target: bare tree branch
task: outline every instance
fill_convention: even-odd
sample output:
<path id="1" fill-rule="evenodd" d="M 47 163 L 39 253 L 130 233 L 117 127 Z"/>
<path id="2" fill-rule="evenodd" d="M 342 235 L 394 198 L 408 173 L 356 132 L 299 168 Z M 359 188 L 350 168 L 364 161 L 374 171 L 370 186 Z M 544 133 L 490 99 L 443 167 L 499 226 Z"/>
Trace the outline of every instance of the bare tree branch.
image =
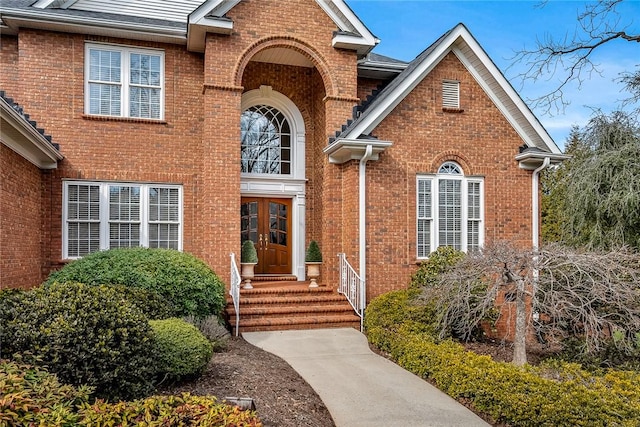
<path id="1" fill-rule="evenodd" d="M 640 34 L 628 33 L 629 25 L 624 25 L 616 8 L 623 0 L 605 0 L 592 4 L 587 4 L 584 11 L 577 16 L 577 26 L 573 34 L 566 34 L 560 41 L 547 34 L 543 39 L 537 39 L 535 49 L 524 49 L 518 52 L 512 59 L 514 64 L 525 64 L 525 70 L 516 76 L 523 81 L 529 80 L 536 81 L 543 78 L 547 80 L 558 78 L 557 84 L 554 90 L 550 93 L 528 100 L 532 107 L 539 108 L 546 114 L 552 114 L 562 112 L 569 103 L 565 96 L 565 89 L 571 82 L 577 82 L 579 87 L 595 73 L 600 75 L 601 71 L 598 64 L 592 62 L 592 54 L 603 46 L 617 40 L 640 43 Z"/>

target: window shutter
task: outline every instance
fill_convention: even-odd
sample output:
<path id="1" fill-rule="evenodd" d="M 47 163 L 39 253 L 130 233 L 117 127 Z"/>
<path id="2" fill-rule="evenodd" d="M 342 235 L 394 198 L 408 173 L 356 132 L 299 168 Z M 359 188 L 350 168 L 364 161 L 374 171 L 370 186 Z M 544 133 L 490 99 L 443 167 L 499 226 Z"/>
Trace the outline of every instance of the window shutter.
<path id="1" fill-rule="evenodd" d="M 456 109 L 460 108 L 459 95 L 459 82 L 455 81 L 446 80 L 442 82 L 443 104 L 443 108 L 451 108 Z"/>

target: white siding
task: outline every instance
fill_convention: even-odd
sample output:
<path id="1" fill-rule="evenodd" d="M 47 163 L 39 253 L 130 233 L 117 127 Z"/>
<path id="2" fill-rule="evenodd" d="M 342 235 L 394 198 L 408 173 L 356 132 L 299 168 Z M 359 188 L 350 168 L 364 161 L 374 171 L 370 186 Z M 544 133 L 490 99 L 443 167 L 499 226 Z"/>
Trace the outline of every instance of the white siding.
<path id="1" fill-rule="evenodd" d="M 160 19 L 181 22 L 187 22 L 187 16 L 201 4 L 203 0 L 174 0 L 170 1 L 162 0 L 78 0 L 69 8 L 80 10 L 96 12 L 110 13 L 147 18 Z"/>

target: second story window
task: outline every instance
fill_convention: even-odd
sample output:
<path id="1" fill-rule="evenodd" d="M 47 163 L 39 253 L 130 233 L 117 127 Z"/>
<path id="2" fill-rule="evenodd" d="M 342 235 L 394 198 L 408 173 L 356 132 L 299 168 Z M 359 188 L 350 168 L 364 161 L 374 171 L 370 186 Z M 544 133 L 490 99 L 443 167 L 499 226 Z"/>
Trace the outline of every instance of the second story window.
<path id="1" fill-rule="evenodd" d="M 98 44 L 87 44 L 85 51 L 86 56 L 85 65 L 85 113 L 91 115 L 97 115 L 132 118 L 163 119 L 164 54 L 162 51 Z"/>

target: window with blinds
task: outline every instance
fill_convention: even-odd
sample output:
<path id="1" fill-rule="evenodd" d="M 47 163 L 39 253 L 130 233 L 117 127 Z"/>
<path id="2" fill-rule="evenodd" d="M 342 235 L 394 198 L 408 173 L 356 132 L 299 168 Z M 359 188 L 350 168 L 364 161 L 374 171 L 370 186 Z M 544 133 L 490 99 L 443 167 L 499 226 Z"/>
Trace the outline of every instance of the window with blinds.
<path id="1" fill-rule="evenodd" d="M 116 248 L 145 246 L 143 247 L 182 249 L 182 187 L 169 185 L 80 182 L 65 182 L 63 192 L 65 202 L 63 212 L 64 223 L 63 232 L 63 258 L 77 258 L 101 250 Z"/>
<path id="2" fill-rule="evenodd" d="M 442 81 L 442 104 L 443 108 L 460 109 L 460 83 L 457 81 L 447 80 Z"/>
<path id="3" fill-rule="evenodd" d="M 86 44 L 86 53 L 85 73 L 86 79 L 85 92 L 85 113 L 93 115 L 155 119 L 161 119 L 163 115 L 163 105 L 164 55 L 162 51 L 96 44 Z"/>
<path id="4" fill-rule="evenodd" d="M 427 258 L 431 252 L 440 246 L 449 246 L 458 250 L 467 251 L 476 250 L 481 247 L 483 240 L 483 181 L 479 178 L 465 177 L 461 168 L 456 162 L 445 162 L 435 175 L 418 175 L 417 180 L 417 258 Z"/>

